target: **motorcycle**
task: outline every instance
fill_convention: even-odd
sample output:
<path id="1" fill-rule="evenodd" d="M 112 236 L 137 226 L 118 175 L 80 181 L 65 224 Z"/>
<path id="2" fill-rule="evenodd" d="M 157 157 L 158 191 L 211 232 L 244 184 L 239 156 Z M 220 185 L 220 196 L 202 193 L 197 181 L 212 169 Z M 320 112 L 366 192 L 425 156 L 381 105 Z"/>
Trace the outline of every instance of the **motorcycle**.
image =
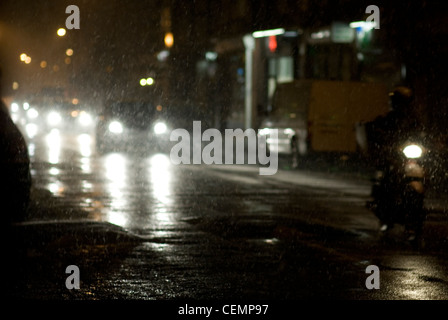
<path id="1" fill-rule="evenodd" d="M 427 179 L 427 172 L 425 165 L 428 156 L 429 150 L 424 147 L 421 139 L 408 139 L 392 149 L 387 160 L 381 168 L 377 170 L 373 182 L 371 193 L 372 201 L 368 202 L 368 208 L 372 210 L 379 220 L 381 225 L 380 229 L 383 233 L 389 230 L 396 224 L 403 225 L 409 241 L 414 242 L 418 242 L 422 234 L 426 213 L 424 207 L 424 201 Z"/>

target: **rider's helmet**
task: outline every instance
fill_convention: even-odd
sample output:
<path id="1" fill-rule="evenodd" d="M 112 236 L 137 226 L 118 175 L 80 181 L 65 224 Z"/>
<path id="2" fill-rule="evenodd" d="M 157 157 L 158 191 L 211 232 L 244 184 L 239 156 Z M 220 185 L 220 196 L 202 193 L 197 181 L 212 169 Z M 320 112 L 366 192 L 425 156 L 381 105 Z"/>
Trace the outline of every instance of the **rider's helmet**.
<path id="1" fill-rule="evenodd" d="M 397 86 L 393 91 L 389 93 L 390 100 L 392 109 L 399 112 L 403 112 L 407 110 L 412 102 L 414 97 L 413 92 L 410 88 L 403 86 Z"/>

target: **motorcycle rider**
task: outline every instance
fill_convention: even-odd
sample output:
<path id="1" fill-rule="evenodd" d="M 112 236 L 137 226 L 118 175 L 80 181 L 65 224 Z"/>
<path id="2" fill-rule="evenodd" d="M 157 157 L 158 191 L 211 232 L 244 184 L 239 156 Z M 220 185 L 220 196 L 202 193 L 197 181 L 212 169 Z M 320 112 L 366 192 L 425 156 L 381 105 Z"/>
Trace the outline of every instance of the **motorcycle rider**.
<path id="1" fill-rule="evenodd" d="M 391 172 L 392 157 L 396 157 L 396 151 L 398 146 L 405 139 L 417 132 L 423 132 L 422 125 L 412 111 L 414 97 L 411 89 L 404 86 L 397 87 L 389 94 L 391 110 L 388 114 L 379 117 L 366 125 L 366 129 L 369 140 L 369 150 L 374 164 L 377 168 L 377 179 L 383 179 L 383 183 L 378 183 L 373 186 L 372 191 L 372 197 L 375 199 L 382 199 L 376 210 L 377 215 L 381 224 L 380 231 L 386 231 L 393 227 L 397 213 L 393 205 L 396 200 L 395 195 L 400 192 L 399 187 L 401 177 L 395 176 Z M 423 195 L 414 195 L 411 202 L 404 205 L 408 208 L 419 208 L 423 202 Z M 418 212 L 411 219 L 407 225 L 414 229 L 419 228 L 417 219 L 421 219 Z"/>
<path id="2" fill-rule="evenodd" d="M 370 155 L 375 157 L 371 159 L 375 161 L 378 166 L 380 166 L 386 162 L 391 155 L 390 154 L 400 138 L 410 132 L 414 132 L 418 129 L 419 125 L 416 117 L 412 115 L 413 92 L 410 88 L 403 86 L 396 87 L 389 95 L 391 111 L 384 116 L 380 116 L 371 122 L 367 124 L 367 132 L 369 139 L 369 145 Z"/>

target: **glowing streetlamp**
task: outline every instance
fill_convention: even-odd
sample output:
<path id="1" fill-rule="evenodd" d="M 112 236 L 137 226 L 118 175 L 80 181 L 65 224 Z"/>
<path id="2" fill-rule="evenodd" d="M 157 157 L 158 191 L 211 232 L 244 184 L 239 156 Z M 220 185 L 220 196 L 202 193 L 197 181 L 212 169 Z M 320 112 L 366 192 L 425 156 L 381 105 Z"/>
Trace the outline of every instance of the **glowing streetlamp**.
<path id="1" fill-rule="evenodd" d="M 140 85 L 143 86 L 150 86 L 154 84 L 154 79 L 151 77 L 147 77 L 149 78 L 144 78 L 140 79 Z"/>
<path id="2" fill-rule="evenodd" d="M 164 42 L 166 47 L 169 48 L 171 48 L 173 45 L 174 41 L 173 34 L 170 32 L 169 32 L 165 34 Z"/>
<path id="3" fill-rule="evenodd" d="M 20 56 L 20 61 L 24 62 L 26 64 L 30 64 L 31 62 L 31 57 L 24 53 L 23 52 Z"/>
<path id="4" fill-rule="evenodd" d="M 66 30 L 63 28 L 59 28 L 57 31 L 57 35 L 61 37 L 65 36 L 66 34 Z"/>

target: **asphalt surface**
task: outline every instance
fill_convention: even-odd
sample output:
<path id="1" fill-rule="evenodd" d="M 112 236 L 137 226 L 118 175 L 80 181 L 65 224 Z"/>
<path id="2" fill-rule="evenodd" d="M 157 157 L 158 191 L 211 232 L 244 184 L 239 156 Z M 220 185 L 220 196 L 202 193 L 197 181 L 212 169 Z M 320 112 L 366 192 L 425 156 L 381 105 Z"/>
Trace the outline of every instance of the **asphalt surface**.
<path id="1" fill-rule="evenodd" d="M 291 170 L 284 158 L 276 175 L 260 176 L 257 166 L 241 165 L 216 166 L 196 165 L 173 166 L 166 162 L 167 154 L 125 152 L 109 155 L 98 155 L 93 151 L 83 155 L 68 144 L 62 144 L 58 161 L 49 161 L 47 149 L 36 140 L 33 156 L 33 187 L 31 210 L 27 221 L 16 226 L 8 237 L 9 261 L 7 298 L 22 301 L 174 301 L 180 305 L 185 301 L 280 301 L 290 303 L 312 300 L 446 300 L 448 296 L 448 220 L 447 201 L 441 188 L 430 190 L 426 204 L 429 211 L 421 247 L 415 248 L 406 241 L 402 227 L 398 226 L 385 236 L 379 233 L 377 219 L 364 207 L 370 192 L 370 170 L 357 161 L 320 159 L 306 164 L 300 170 Z M 65 268 L 74 264 L 80 269 L 80 289 L 67 289 Z M 366 289 L 366 267 L 376 265 L 380 273 L 380 289 Z M 108 169 L 111 159 L 115 159 L 113 170 Z"/>

